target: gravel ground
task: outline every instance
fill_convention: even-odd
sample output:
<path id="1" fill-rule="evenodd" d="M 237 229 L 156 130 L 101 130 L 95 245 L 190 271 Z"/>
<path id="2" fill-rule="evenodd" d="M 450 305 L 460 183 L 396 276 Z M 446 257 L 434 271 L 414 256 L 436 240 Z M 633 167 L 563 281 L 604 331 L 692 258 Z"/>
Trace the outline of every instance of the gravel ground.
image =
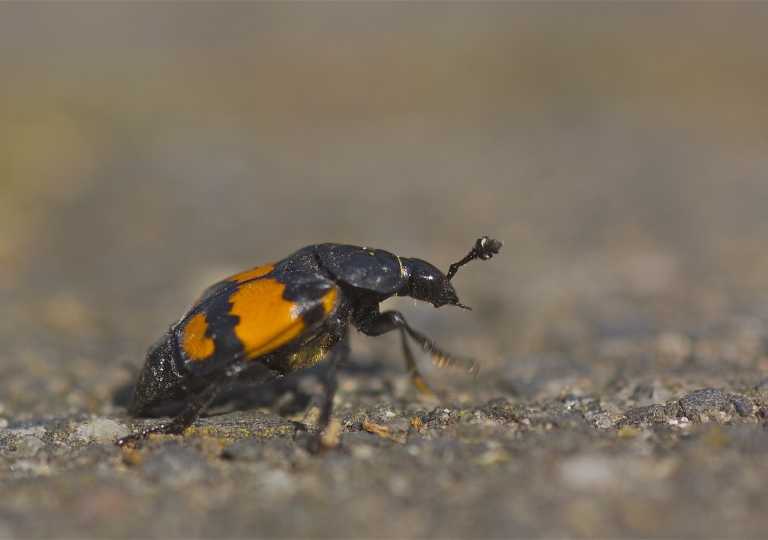
<path id="1" fill-rule="evenodd" d="M 759 3 L 622 3 L 22 4 L 0 4 L 0 433 L 0 537 L 765 537 L 768 526 L 768 265 L 768 5 Z M 374 246 L 448 267 L 483 234 L 503 239 L 506 247 L 493 261 L 468 265 L 453 280 L 461 299 L 475 310 L 435 309 L 400 298 L 385 302 L 447 349 L 482 362 L 477 379 L 441 371 L 418 359 L 438 398 L 426 398 L 411 387 L 396 336 L 351 336 L 352 360 L 340 375 L 334 421 L 339 440 L 313 456 L 292 441 L 298 425 L 314 426 L 326 367 L 322 364 L 265 386 L 229 388 L 185 436 L 153 436 L 131 448 L 117 448 L 115 439 L 161 420 L 125 417 L 126 400 L 145 351 L 209 284 L 238 271 L 276 260 L 305 245 L 329 241 Z"/>

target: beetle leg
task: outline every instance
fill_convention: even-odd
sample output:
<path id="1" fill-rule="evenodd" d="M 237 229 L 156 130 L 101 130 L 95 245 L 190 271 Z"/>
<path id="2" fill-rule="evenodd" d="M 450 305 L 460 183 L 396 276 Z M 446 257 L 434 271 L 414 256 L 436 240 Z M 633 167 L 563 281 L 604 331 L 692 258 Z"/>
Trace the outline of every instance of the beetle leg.
<path id="1" fill-rule="evenodd" d="M 174 418 L 170 422 L 161 424 L 153 428 L 143 430 L 142 432 L 119 439 L 116 444 L 120 446 L 143 439 L 152 434 L 181 434 L 194 423 L 204 409 L 208 407 L 222 390 L 230 383 L 237 379 L 238 375 L 249 369 L 253 370 L 254 365 L 247 362 L 241 362 L 233 365 L 220 377 L 213 381 Z M 275 373 L 265 369 L 260 375 L 260 383 L 277 378 Z"/>
<path id="2" fill-rule="evenodd" d="M 344 341 L 340 341 L 333 346 L 327 354 L 329 364 L 322 407 L 318 420 L 318 431 L 312 435 L 308 435 L 305 430 L 297 433 L 296 437 L 299 443 L 305 446 L 310 452 L 315 453 L 321 448 L 323 431 L 327 428 L 330 423 L 333 406 L 333 402 L 337 388 L 337 374 L 338 368 L 343 366 L 346 362 L 350 354 L 350 349 L 348 344 Z"/>
<path id="3" fill-rule="evenodd" d="M 341 341 L 332 347 L 328 354 L 329 358 L 329 368 L 327 376 L 323 405 L 318 422 L 321 429 L 325 429 L 330 422 L 333 405 L 333 401 L 337 388 L 337 369 L 344 366 L 350 354 L 350 349 L 348 343 Z"/>
<path id="4" fill-rule="evenodd" d="M 153 428 L 143 430 L 142 432 L 119 439 L 116 444 L 120 446 L 145 438 L 151 434 L 182 434 L 199 416 L 202 410 L 211 404 L 220 391 L 231 381 L 230 376 L 224 376 L 211 383 L 205 390 L 189 403 L 181 413 L 167 423 L 163 423 Z"/>
<path id="5" fill-rule="evenodd" d="M 407 341 L 406 332 L 401 326 L 400 331 L 403 352 L 406 362 L 407 369 L 411 376 L 414 386 L 420 391 L 426 395 L 431 396 L 435 396 L 435 394 L 429 387 L 421 375 L 416 364 Z"/>
<path id="6" fill-rule="evenodd" d="M 468 363 L 467 372 L 476 376 L 480 365 L 474 360 L 462 360 L 445 351 L 431 339 L 410 327 L 400 312 L 396 311 L 388 311 L 380 313 L 377 308 L 370 308 L 368 312 L 357 315 L 355 323 L 358 330 L 369 336 L 377 336 L 398 328 L 416 342 L 426 352 L 432 356 L 433 362 L 440 368 L 447 367 L 456 370 Z M 416 367 L 409 350 L 404 346 L 407 367 L 412 376 L 415 385 L 421 390 L 421 386 L 426 387 Z"/>

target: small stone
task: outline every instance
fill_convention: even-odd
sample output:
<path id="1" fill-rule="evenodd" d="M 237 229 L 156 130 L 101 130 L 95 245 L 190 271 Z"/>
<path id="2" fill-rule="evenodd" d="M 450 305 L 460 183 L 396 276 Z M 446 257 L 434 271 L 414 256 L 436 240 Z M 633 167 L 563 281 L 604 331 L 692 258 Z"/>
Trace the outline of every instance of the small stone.
<path id="1" fill-rule="evenodd" d="M 625 413 L 626 420 L 620 422 L 625 425 L 644 426 L 648 426 L 668 420 L 665 407 L 658 404 L 632 409 Z"/>
<path id="2" fill-rule="evenodd" d="M 98 419 L 84 423 L 75 430 L 74 437 L 84 442 L 111 443 L 122 437 L 132 434 L 126 427 L 113 420 L 106 418 L 98 418 Z"/>
<path id="3" fill-rule="evenodd" d="M 560 466 L 560 471 L 563 482 L 568 486 L 574 489 L 582 491 L 601 490 L 607 489 L 615 486 L 618 482 L 618 478 L 612 467 L 610 462 L 605 458 L 598 456 L 578 456 L 563 461 Z"/>
<path id="4" fill-rule="evenodd" d="M 407 419 L 401 418 L 394 419 L 382 424 L 375 423 L 366 418 L 363 423 L 363 427 L 367 432 L 372 433 L 384 438 L 388 438 L 397 442 L 403 444 L 407 441 L 409 431 L 411 428 L 411 423 Z"/>
<path id="5" fill-rule="evenodd" d="M 489 466 L 508 461 L 511 459 L 510 454 L 502 448 L 497 448 L 486 451 L 475 459 L 475 464 L 483 466 Z"/>
<path id="6" fill-rule="evenodd" d="M 267 497 L 280 499 L 284 499 L 292 496 L 299 488 L 296 478 L 290 473 L 280 469 L 266 471 L 259 475 L 256 480 L 259 486 L 259 491 L 264 493 Z"/>
<path id="7" fill-rule="evenodd" d="M 16 452 L 23 456 L 34 456 L 45 446 L 45 442 L 33 435 L 25 435 L 16 441 Z"/>
<path id="8" fill-rule="evenodd" d="M 587 412 L 582 416 L 596 428 L 606 430 L 612 428 L 614 425 L 614 421 L 611 414 L 607 412 Z"/>
<path id="9" fill-rule="evenodd" d="M 640 430 L 630 426 L 624 425 L 618 432 L 618 437 L 623 438 L 634 438 L 640 434 Z"/>
<path id="10" fill-rule="evenodd" d="M 372 461 L 375 456 L 374 450 L 371 446 L 365 445 L 352 446 L 351 450 L 352 456 L 356 459 L 367 461 Z"/>
<path id="11" fill-rule="evenodd" d="M 683 410 L 678 401 L 668 401 L 664 407 L 664 412 L 670 419 L 684 416 Z"/>
<path id="12" fill-rule="evenodd" d="M 398 497 L 404 498 L 411 494 L 411 482 L 405 477 L 401 475 L 395 475 L 390 478 L 389 482 L 389 486 L 390 492 L 394 495 Z"/>
<path id="13" fill-rule="evenodd" d="M 730 398 L 730 401 L 734 406 L 738 414 L 743 417 L 747 417 L 752 416 L 752 405 L 747 399 L 739 395 L 735 395 Z"/>
<path id="14" fill-rule="evenodd" d="M 718 413 L 722 413 L 728 404 L 728 399 L 722 391 L 716 389 L 708 388 L 699 390 L 681 398 L 679 402 L 686 416 L 693 421 L 702 422 L 706 422 L 714 420 L 719 420 Z"/>

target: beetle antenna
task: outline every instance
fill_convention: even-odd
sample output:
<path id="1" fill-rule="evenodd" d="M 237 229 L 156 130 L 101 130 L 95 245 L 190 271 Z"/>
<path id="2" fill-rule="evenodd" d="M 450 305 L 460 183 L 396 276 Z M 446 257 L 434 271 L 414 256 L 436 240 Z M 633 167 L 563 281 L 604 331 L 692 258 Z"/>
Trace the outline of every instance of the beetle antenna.
<path id="1" fill-rule="evenodd" d="M 445 280 L 449 282 L 457 272 L 460 267 L 475 259 L 486 260 L 491 259 L 493 255 L 498 254 L 503 244 L 501 241 L 493 239 L 487 236 L 478 239 L 473 248 L 468 255 L 461 260 L 451 265 Z"/>

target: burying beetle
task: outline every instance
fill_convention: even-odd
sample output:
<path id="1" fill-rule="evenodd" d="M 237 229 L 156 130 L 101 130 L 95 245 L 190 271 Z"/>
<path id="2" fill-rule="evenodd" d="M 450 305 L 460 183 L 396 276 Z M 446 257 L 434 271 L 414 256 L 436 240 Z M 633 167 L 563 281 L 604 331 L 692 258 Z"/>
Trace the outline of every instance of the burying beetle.
<path id="1" fill-rule="evenodd" d="M 460 367 L 462 361 L 443 350 L 431 339 L 410 327 L 399 311 L 380 312 L 379 303 L 392 296 L 405 296 L 428 302 L 435 307 L 453 305 L 469 309 L 459 302 L 451 281 L 460 267 L 475 259 L 488 260 L 500 251 L 502 242 L 482 236 L 466 257 L 451 265 L 447 275 L 428 262 L 417 258 L 398 257 L 384 250 L 336 244 L 309 245 L 280 261 L 235 275 L 211 286 L 166 334 L 151 347 L 134 389 L 128 411 L 129 415 L 139 416 L 156 407 L 192 396 L 197 396 L 171 421 L 118 440 L 120 446 L 153 433 L 180 434 L 195 421 L 221 390 L 232 382 L 253 385 L 275 380 L 327 357 L 330 363 L 317 433 L 305 441 L 311 450 L 318 449 L 321 433 L 330 423 L 338 367 L 345 363 L 350 353 L 347 341 L 350 322 L 364 335 L 377 336 L 393 330 L 400 330 L 407 368 L 416 387 L 426 393 L 431 393 L 419 372 L 407 343 L 408 336 L 422 347 L 438 366 Z M 479 365 L 472 360 L 466 371 L 476 374 Z"/>

